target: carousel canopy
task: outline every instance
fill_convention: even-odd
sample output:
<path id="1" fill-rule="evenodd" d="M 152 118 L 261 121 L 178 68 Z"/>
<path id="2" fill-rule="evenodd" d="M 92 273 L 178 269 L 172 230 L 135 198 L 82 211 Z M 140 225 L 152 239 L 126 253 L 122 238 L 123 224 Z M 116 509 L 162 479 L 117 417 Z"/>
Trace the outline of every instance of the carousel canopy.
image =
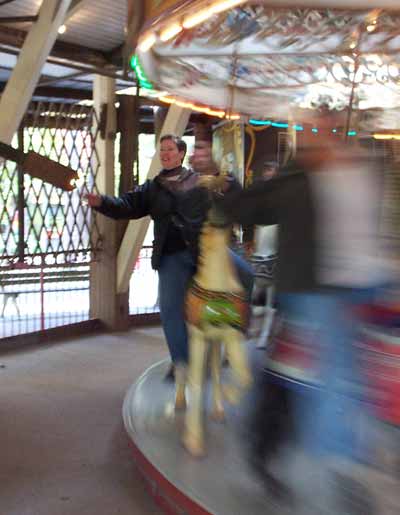
<path id="1" fill-rule="evenodd" d="M 390 127 L 393 128 L 393 111 L 400 107 L 400 10 L 389 9 L 397 2 L 383 1 L 379 9 L 371 9 L 371 2 L 353 1 L 351 8 L 344 9 L 345 1 L 325 1 L 303 2 L 303 7 L 294 8 L 273 6 L 271 2 L 247 2 L 231 0 L 215 2 L 185 2 L 177 7 L 171 6 L 147 24 L 139 41 L 137 54 L 145 75 L 155 88 L 168 93 L 167 101 L 182 100 L 213 107 L 231 115 L 240 114 L 258 118 L 286 118 L 289 112 L 301 108 L 308 108 L 324 103 L 337 110 L 349 105 L 358 110 L 386 110 L 391 116 Z"/>

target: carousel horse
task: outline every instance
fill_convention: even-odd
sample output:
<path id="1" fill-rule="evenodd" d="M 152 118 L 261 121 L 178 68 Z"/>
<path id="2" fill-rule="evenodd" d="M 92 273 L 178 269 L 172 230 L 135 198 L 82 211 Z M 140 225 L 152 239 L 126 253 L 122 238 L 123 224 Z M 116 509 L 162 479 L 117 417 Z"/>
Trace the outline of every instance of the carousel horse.
<path id="1" fill-rule="evenodd" d="M 200 254 L 197 271 L 189 288 L 186 301 L 186 314 L 189 337 L 189 362 L 187 380 L 190 396 L 190 400 L 186 412 L 183 439 L 184 446 L 194 456 L 199 457 L 205 454 L 203 421 L 202 420 L 204 385 L 208 353 L 210 349 L 210 364 L 213 387 L 212 404 L 212 417 L 219 421 L 224 421 L 224 398 L 232 403 L 238 403 L 243 391 L 251 385 L 252 378 L 245 350 L 242 344 L 248 317 L 248 307 L 244 290 L 236 274 L 229 252 L 230 227 L 213 206 L 209 211 L 207 220 L 203 227 L 199 242 Z M 185 378 L 181 371 L 176 372 L 176 407 L 185 407 Z M 223 344 L 232 374 L 232 381 L 221 385 L 221 348 Z M 219 179 L 214 177 L 207 182 L 207 186 L 211 189 L 215 188 Z"/>
<path id="2" fill-rule="evenodd" d="M 251 262 L 255 272 L 255 286 L 253 294 L 253 300 L 257 300 L 258 297 L 265 297 L 265 304 L 262 309 L 263 313 L 263 319 L 260 333 L 257 343 L 257 348 L 263 348 L 267 347 L 271 335 L 276 311 L 274 307 L 274 277 L 277 260 L 277 225 L 270 226 L 260 226 L 256 228 L 255 247 L 255 251 L 251 258 Z"/>

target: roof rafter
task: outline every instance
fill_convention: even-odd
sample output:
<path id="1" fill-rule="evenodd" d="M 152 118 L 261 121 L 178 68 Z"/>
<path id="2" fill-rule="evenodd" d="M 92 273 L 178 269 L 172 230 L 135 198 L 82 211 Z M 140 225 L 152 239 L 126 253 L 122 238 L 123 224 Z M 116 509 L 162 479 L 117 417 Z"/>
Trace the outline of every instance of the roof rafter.
<path id="1" fill-rule="evenodd" d="M 84 6 L 89 4 L 90 0 L 72 0 L 71 5 L 68 11 L 64 20 L 64 23 L 68 21 L 68 19 L 72 18 L 77 12 L 81 10 Z"/>
<path id="2" fill-rule="evenodd" d="M 98 50 L 88 48 L 78 45 L 61 41 L 56 41 L 50 53 L 51 56 L 72 61 L 88 64 L 100 67 L 112 64 L 107 58 L 106 54 Z M 27 35 L 26 31 L 0 25 L 0 45 L 9 45 L 16 48 L 21 48 Z"/>

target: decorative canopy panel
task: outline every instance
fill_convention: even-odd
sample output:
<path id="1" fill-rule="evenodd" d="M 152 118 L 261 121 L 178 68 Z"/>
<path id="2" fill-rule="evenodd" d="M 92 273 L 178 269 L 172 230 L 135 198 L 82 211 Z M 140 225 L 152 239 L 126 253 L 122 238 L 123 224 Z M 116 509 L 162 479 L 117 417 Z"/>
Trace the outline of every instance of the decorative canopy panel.
<path id="1" fill-rule="evenodd" d="M 167 41 L 162 42 L 153 27 L 154 41 L 152 49 L 138 50 L 139 58 L 150 81 L 159 89 L 179 98 L 221 109 L 229 113 L 238 113 L 254 117 L 287 117 L 289 110 L 312 107 L 325 102 L 337 110 L 350 104 L 357 109 L 400 109 L 400 10 L 351 10 L 318 8 L 271 8 L 259 2 L 244 2 L 238 7 L 209 16 L 202 22 L 192 28 L 184 29 Z"/>

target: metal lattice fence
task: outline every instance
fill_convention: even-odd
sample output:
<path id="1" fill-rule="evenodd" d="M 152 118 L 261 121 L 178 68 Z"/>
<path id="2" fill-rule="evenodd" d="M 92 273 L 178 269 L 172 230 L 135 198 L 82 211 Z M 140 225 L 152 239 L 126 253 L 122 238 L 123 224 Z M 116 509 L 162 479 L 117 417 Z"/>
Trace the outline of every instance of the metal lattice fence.
<path id="1" fill-rule="evenodd" d="M 72 104 L 41 102 L 30 105 L 19 130 L 13 141 L 13 146 L 25 152 L 34 151 L 78 171 L 79 177 L 77 188 L 71 192 L 66 192 L 24 173 L 14 162 L 8 160 L 0 162 L 0 308 L 2 321 L 0 337 L 15 335 L 83 320 L 89 317 L 89 264 L 102 243 L 96 220 L 96 215 L 81 199 L 87 191 L 97 191 L 96 179 L 99 166 L 96 144 L 101 128 L 94 107 Z"/>
<path id="2" fill-rule="evenodd" d="M 63 326 L 89 319 L 89 308 L 90 264 L 101 250 L 101 237 L 96 220 L 96 214 L 81 199 L 89 191 L 98 192 L 97 177 L 100 164 L 95 145 L 102 133 L 102 120 L 98 118 L 93 107 L 83 105 L 48 102 L 32 103 L 29 107 L 19 130 L 12 143 L 13 147 L 26 152 L 31 150 L 78 171 L 79 179 L 76 190 L 65 192 L 25 173 L 11 160 L 0 161 L 0 338 Z M 157 276 L 150 266 L 151 240 L 149 235 L 131 276 L 130 314 L 152 313 L 158 311 Z M 142 135 L 138 142 L 142 157 L 142 173 L 148 166 L 154 151 L 154 136 Z M 119 137 L 116 141 L 116 156 L 119 155 Z M 117 173 L 120 166 L 116 163 Z"/>
<path id="3" fill-rule="evenodd" d="M 85 106 L 65 104 L 43 103 L 35 103 L 30 106 L 14 143 L 25 152 L 32 150 L 49 158 L 77 170 L 79 175 L 78 188 L 71 192 L 65 192 L 36 178 L 23 173 L 16 164 L 10 161 L 4 161 L 0 168 L 1 189 L 0 196 L 0 257 L 3 267 L 5 261 L 12 265 L 15 261 L 29 263 L 34 256 L 46 254 L 50 262 L 57 260 L 61 263 L 72 259 L 76 260 L 98 247 L 100 240 L 95 218 L 89 208 L 82 203 L 82 196 L 87 190 L 96 192 L 96 179 L 99 163 L 96 152 L 96 143 L 99 133 L 99 126 L 94 109 Z"/>

